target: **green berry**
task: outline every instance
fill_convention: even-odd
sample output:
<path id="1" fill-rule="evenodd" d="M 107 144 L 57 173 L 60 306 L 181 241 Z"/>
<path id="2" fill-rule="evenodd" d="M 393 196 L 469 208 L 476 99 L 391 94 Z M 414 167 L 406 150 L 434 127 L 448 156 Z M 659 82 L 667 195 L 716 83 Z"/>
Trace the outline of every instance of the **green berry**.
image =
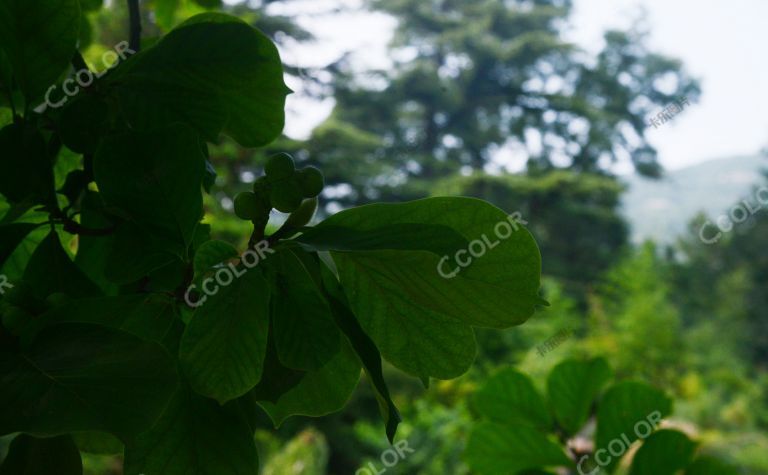
<path id="1" fill-rule="evenodd" d="M 234 206 L 235 214 L 240 218 L 246 220 L 253 220 L 257 219 L 265 213 L 266 207 L 262 199 L 260 199 L 254 192 L 242 192 L 235 197 Z"/>
<path id="2" fill-rule="evenodd" d="M 290 178 L 293 174 L 295 170 L 295 164 L 293 159 L 288 153 L 280 153 L 269 157 L 265 166 L 265 172 L 268 178 L 273 181 L 276 180 L 280 180 Z"/>
<path id="3" fill-rule="evenodd" d="M 295 179 L 290 179 L 282 182 L 277 186 L 273 186 L 270 191 L 270 200 L 272 207 L 284 213 L 291 213 L 298 209 L 302 203 L 303 197 L 301 190 Z"/>
<path id="4" fill-rule="evenodd" d="M 320 170 L 314 167 L 307 167 L 296 172 L 296 177 L 302 192 L 306 198 L 316 197 L 322 192 L 324 185 L 324 177 Z"/>

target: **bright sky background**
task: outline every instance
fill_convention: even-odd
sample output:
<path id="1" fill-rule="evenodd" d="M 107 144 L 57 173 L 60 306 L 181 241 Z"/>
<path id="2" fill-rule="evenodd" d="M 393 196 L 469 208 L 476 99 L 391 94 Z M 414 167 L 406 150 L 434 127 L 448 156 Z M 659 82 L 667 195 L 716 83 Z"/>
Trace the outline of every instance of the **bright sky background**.
<path id="1" fill-rule="evenodd" d="M 668 123 L 648 135 L 660 153 L 660 159 L 666 168 L 675 169 L 710 159 L 753 154 L 768 145 L 768 117 L 758 105 L 768 103 L 768 56 L 764 48 L 768 41 L 768 0 L 577 0 L 570 39 L 590 51 L 600 49 L 602 33 L 606 28 L 625 28 L 644 11 L 650 32 L 649 43 L 652 50 L 682 59 L 691 74 L 702 81 L 702 99 Z M 359 0 L 305 0 L 279 12 L 298 13 L 301 24 L 317 34 L 318 44 L 283 52 L 288 61 L 310 66 L 317 66 L 332 61 L 345 51 L 353 52 L 362 64 L 379 67 L 386 66 L 386 45 L 390 39 L 394 21 L 386 16 L 366 13 L 324 14 L 339 5 L 359 5 Z M 294 95 L 288 103 L 289 117 L 286 131 L 290 136 L 303 137 L 330 112 L 333 102 L 313 103 Z"/>

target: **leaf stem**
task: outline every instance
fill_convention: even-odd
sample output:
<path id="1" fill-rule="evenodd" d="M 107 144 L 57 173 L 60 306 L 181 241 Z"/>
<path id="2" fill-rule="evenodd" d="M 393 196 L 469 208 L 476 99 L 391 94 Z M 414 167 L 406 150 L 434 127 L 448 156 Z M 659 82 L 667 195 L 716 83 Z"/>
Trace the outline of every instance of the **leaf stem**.
<path id="1" fill-rule="evenodd" d="M 140 51 L 141 33 L 142 29 L 139 5 L 139 0 L 127 0 L 129 15 L 129 46 L 132 50 L 137 52 Z"/>

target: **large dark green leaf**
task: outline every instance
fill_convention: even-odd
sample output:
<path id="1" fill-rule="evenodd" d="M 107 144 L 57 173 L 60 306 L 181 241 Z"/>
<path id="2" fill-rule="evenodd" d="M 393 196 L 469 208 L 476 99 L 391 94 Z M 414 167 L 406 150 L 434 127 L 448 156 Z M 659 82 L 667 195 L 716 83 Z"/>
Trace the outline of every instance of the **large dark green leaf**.
<path id="1" fill-rule="evenodd" d="M 572 466 L 572 462 L 558 445 L 549 439 L 541 432 L 525 424 L 508 425 L 489 422 L 481 422 L 475 426 L 469 438 L 466 449 L 465 458 L 473 473 L 484 475 L 515 474 L 524 470 L 539 469 L 558 466 Z"/>
<path id="2" fill-rule="evenodd" d="M 270 289 L 259 268 L 245 269 L 241 267 L 237 272 L 243 274 L 226 286 L 219 285 L 215 295 L 209 296 L 194 313 L 182 339 L 180 351 L 181 363 L 193 389 L 198 393 L 218 400 L 223 403 L 245 394 L 260 381 L 266 354 L 269 319 Z"/>
<path id="3" fill-rule="evenodd" d="M 100 294 L 100 289 L 86 277 L 70 258 L 63 248 L 56 232 L 50 232 L 36 249 L 30 258 L 24 273 L 23 280 L 38 298 L 43 299 L 54 293 L 63 293 L 73 297 L 81 297 L 96 296 Z"/>
<path id="4" fill-rule="evenodd" d="M 597 420 L 596 451 L 609 449 L 609 445 L 612 441 L 619 440 L 623 445 L 648 436 L 657 426 L 660 420 L 670 414 L 672 409 L 672 401 L 662 392 L 647 384 L 639 382 L 628 381 L 616 384 L 607 390 L 602 399 L 598 408 Z M 605 469 L 612 471 L 620 461 L 621 456 L 613 456 Z"/>
<path id="5" fill-rule="evenodd" d="M 550 373 L 547 382 L 548 396 L 558 423 L 570 434 L 575 434 L 580 430 L 588 418 L 592 405 L 602 388 L 611 376 L 611 371 L 606 361 L 600 357 L 589 361 L 567 360 L 556 365 Z"/>
<path id="6" fill-rule="evenodd" d="M 7 347 L 0 348 L 0 423 L 0 435 L 21 431 L 53 435 L 74 431 L 101 430 L 123 437 L 138 433 L 151 427 L 162 411 L 177 385 L 175 365 L 168 353 L 159 345 L 143 341 L 125 332 L 97 325 L 85 324 L 60 324 L 44 330 L 27 349 L 17 350 Z"/>
<path id="7" fill-rule="evenodd" d="M 82 475 L 83 469 L 80 453 L 71 436 L 65 435 L 49 438 L 36 438 L 22 433 L 12 441 L 7 456 L 0 468 L 0 475 Z"/>
<path id="8" fill-rule="evenodd" d="M 0 129 L 0 148 L 3 152 L 0 156 L 0 192 L 12 203 L 28 202 L 33 203 L 50 203 L 54 195 L 54 186 L 51 162 L 47 154 L 47 147 L 43 137 L 39 131 L 22 122 L 17 122 Z"/>
<path id="9" fill-rule="evenodd" d="M 689 465 L 693 458 L 697 444 L 691 440 L 683 433 L 675 430 L 664 429 L 656 432 L 646 439 L 633 458 L 630 475 L 674 475 Z"/>
<path id="10" fill-rule="evenodd" d="M 552 420 L 545 403 L 543 396 L 536 390 L 531 379 L 526 375 L 512 368 L 508 368 L 500 371 L 487 381 L 480 390 L 475 393 L 473 400 L 474 406 L 478 412 L 494 422 L 509 424 L 527 424 L 545 431 L 551 428 Z"/>
<path id="11" fill-rule="evenodd" d="M 465 372 L 475 357 L 475 344 L 472 326 L 503 328 L 524 322 L 543 301 L 538 296 L 540 272 L 540 257 L 537 246 L 528 232 L 519 226 L 513 231 L 507 217 L 501 210 L 481 201 L 467 198 L 434 198 L 407 203 L 370 205 L 341 212 L 317 226 L 320 231 L 307 231 L 311 238 L 328 226 L 340 237 L 337 249 L 331 252 L 353 312 L 358 317 L 363 328 L 381 350 L 383 356 L 404 371 L 422 377 L 453 378 Z M 418 229 L 419 240 L 389 242 L 381 239 L 377 231 L 388 226 Z M 455 246 L 459 241 L 471 243 L 461 250 L 473 249 L 477 255 L 467 267 L 462 269 L 451 263 L 455 255 Z M 343 229 L 349 229 L 353 236 L 372 235 L 377 239 L 351 239 L 343 235 Z M 448 228 L 461 238 L 445 240 L 443 228 Z M 325 248 L 334 249 L 329 232 L 322 241 Z M 357 243 L 373 242 L 367 250 Z"/>
<path id="12" fill-rule="evenodd" d="M 281 362 L 288 367 L 299 370 L 318 370 L 340 350 L 341 333 L 335 323 L 328 303 L 297 253 L 304 253 L 299 249 L 285 249 L 265 261 L 265 266 L 274 274 L 272 278 L 275 285 L 272 301 L 272 321 L 276 350 Z"/>
<path id="13" fill-rule="evenodd" d="M 267 144 L 276 138 L 283 130 L 285 97 L 291 91 L 284 85 L 282 67 L 277 48 L 267 37 L 241 20 L 227 15 L 211 13 L 195 16 L 172 31 L 154 46 L 133 57 L 107 79 L 116 86 L 120 105 L 134 128 L 143 129 L 155 127 L 180 120 L 191 125 L 208 141 L 215 141 L 222 131 L 244 146 L 253 147 Z"/>
<path id="14" fill-rule="evenodd" d="M 37 0 L 33 2 L 25 0 L 0 0 L 0 56 L 4 55 L 12 69 L 13 75 L 30 106 L 34 106 L 33 102 L 42 97 L 45 92 L 62 74 L 73 56 L 79 33 L 80 17 L 80 9 L 78 0 Z"/>
<path id="15" fill-rule="evenodd" d="M 253 475 L 258 473 L 258 457 L 253 437 L 253 429 L 249 426 L 245 417 L 237 411 L 237 405 L 221 406 L 214 401 L 197 395 L 187 388 L 182 386 L 173 398 L 155 427 L 126 443 L 125 458 L 125 475 L 213 475 Z"/>
<path id="16" fill-rule="evenodd" d="M 711 456 L 704 455 L 698 457 L 685 471 L 685 475 L 737 475 L 743 473 L 735 467 L 721 460 Z"/>
<path id="17" fill-rule="evenodd" d="M 202 216 L 202 183 L 205 165 L 198 138 L 193 130 L 179 123 L 149 132 L 131 132 L 105 139 L 99 147 L 94 160 L 94 172 L 99 189 L 107 206 L 117 208 L 127 219 L 168 242 L 169 249 L 174 251 L 181 257 L 185 257 L 196 227 Z"/>

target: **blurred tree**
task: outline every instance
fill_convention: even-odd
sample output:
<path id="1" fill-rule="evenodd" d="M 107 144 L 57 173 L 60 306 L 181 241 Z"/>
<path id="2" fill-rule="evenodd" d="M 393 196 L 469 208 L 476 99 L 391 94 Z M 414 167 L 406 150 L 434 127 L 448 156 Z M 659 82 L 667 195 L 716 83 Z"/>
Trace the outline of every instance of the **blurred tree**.
<path id="1" fill-rule="evenodd" d="M 564 166 L 579 172 L 603 173 L 612 162 L 630 162 L 642 174 L 656 176 L 660 173 L 654 148 L 645 140 L 649 117 L 683 95 L 693 102 L 699 95 L 699 86 L 683 69 L 679 61 L 649 51 L 644 44 L 644 35 L 639 30 L 606 32 L 602 49 L 595 58 L 562 38 L 572 9 L 571 0 L 432 0 L 421 2 L 402 0 L 369 0 L 370 7 L 393 15 L 399 21 L 391 51 L 394 64 L 389 70 L 355 73 L 347 62 L 337 64 L 333 84 L 337 106 L 329 121 L 336 127 L 378 137 L 379 143 L 367 142 L 367 151 L 341 143 L 326 144 L 328 128 L 319 128 L 306 146 L 312 159 L 321 162 L 326 170 L 349 171 L 351 164 L 368 163 L 368 170 L 336 181 L 346 195 L 335 198 L 343 205 L 377 199 L 391 199 L 424 196 L 426 186 L 417 182 L 453 174 L 460 170 L 484 170 L 502 149 L 520 154 L 532 169 L 543 170 Z"/>

